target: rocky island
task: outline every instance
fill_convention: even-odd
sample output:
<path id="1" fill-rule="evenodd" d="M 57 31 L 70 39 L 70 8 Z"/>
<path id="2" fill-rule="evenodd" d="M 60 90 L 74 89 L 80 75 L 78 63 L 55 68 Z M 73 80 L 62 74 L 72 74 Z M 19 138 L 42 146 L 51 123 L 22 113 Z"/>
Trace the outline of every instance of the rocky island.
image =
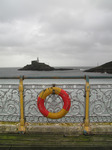
<path id="1" fill-rule="evenodd" d="M 109 62 L 97 67 L 89 69 L 90 70 L 86 70 L 83 72 L 97 72 L 104 73 L 108 73 L 112 74 L 112 61 L 110 62 Z"/>
<path id="2" fill-rule="evenodd" d="M 21 70 L 28 71 L 26 70 L 30 71 L 28 70 L 35 71 L 47 71 L 60 70 L 71 70 L 73 69 L 65 68 L 59 68 L 57 69 L 48 65 L 44 63 L 40 63 L 38 57 L 37 60 L 32 61 L 31 64 L 27 65 L 22 68 L 21 68 L 17 70 Z"/>

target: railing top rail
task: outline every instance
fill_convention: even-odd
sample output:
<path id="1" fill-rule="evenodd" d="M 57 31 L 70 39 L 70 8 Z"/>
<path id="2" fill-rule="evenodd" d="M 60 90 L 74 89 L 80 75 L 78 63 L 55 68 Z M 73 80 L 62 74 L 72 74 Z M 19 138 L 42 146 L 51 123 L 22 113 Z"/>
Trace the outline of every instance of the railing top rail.
<path id="1" fill-rule="evenodd" d="M 19 78 L 28 79 L 86 79 L 86 76 L 33 76 L 35 77 L 31 76 L 18 76 L 16 77 L 0 77 L 0 79 L 21 79 Z M 111 79 L 112 77 L 112 76 L 107 76 L 109 75 L 105 76 L 88 76 L 90 80 L 91 79 Z"/>

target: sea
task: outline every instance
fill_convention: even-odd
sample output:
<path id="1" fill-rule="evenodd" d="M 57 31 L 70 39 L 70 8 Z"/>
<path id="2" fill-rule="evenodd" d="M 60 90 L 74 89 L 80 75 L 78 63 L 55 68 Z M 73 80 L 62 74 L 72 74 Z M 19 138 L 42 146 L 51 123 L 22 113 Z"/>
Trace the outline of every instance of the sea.
<path id="1" fill-rule="evenodd" d="M 104 73 L 98 73 L 86 72 L 84 71 L 93 67 L 87 66 L 72 66 L 68 67 L 63 66 L 65 67 L 54 67 L 57 68 L 68 68 L 72 70 L 64 70 L 46 71 L 22 71 L 18 70 L 20 67 L 13 68 L 15 67 L 7 68 L 0 68 L 0 77 L 16 77 L 20 76 L 31 77 L 43 77 L 47 76 L 52 77 L 57 77 L 76 76 L 80 76 L 84 77 L 85 75 L 92 76 L 102 76 L 100 77 L 107 76 L 112 76 L 112 74 Z M 85 84 L 85 80 L 83 79 L 25 79 L 24 82 L 24 84 L 56 84 Z M 90 84 L 108 84 L 112 84 L 112 79 L 91 79 L 89 80 Z M 17 79 L 0 79 L 0 84 L 19 84 L 19 80 Z"/>

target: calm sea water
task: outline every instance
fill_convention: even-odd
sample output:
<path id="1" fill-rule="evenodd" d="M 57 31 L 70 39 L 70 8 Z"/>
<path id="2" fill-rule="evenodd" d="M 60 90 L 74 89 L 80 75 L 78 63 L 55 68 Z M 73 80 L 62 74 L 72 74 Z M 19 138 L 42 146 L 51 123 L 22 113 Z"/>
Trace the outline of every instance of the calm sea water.
<path id="1" fill-rule="evenodd" d="M 85 70 L 91 68 L 89 67 L 68 67 L 73 69 L 74 70 L 69 70 L 59 71 L 61 70 L 55 71 L 21 71 L 17 70 L 20 68 L 0 68 L 0 77 L 12 77 L 23 76 L 23 75 L 28 77 L 29 75 L 29 77 L 44 76 L 86 76 L 84 75 L 93 76 L 110 76 L 110 74 L 100 73 L 94 73 L 82 72 Z M 26 79 L 25 78 L 24 83 L 31 84 L 33 83 L 38 84 L 47 84 L 45 83 L 54 84 L 59 84 L 57 83 L 61 84 L 66 83 L 71 84 L 75 83 L 76 84 L 85 84 L 85 80 L 81 79 Z M 90 83 L 99 83 L 103 84 L 108 83 L 112 84 L 112 79 L 90 79 Z M 12 80 L 6 79 L 1 79 L 0 82 L 0 84 L 7 84 L 9 83 L 14 84 L 18 84 L 19 82 L 19 80 L 11 79 Z"/>

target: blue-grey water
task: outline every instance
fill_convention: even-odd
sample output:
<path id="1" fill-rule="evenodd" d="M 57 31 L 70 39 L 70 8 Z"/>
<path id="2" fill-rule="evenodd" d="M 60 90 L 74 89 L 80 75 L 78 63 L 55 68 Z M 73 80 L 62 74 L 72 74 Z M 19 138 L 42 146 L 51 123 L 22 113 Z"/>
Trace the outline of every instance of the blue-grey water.
<path id="1" fill-rule="evenodd" d="M 112 74 L 100 73 L 96 73 L 84 72 L 84 70 L 91 68 L 89 67 L 69 67 L 73 69 L 74 70 L 68 70 L 60 71 L 62 70 L 52 71 L 21 71 L 17 70 L 20 68 L 0 68 L 0 77 L 16 77 L 21 76 L 34 77 L 38 76 L 36 77 L 43 76 L 52 76 L 50 77 L 55 76 L 55 77 L 58 76 L 86 76 L 84 75 L 93 76 L 109 76 Z M 39 84 L 48 83 L 53 84 L 58 83 L 62 84 L 64 83 L 73 84 L 71 83 L 80 84 L 78 83 L 82 84 L 85 83 L 85 80 L 81 79 L 26 79 L 25 78 L 24 83 L 28 83 L 28 84 L 32 83 Z M 112 84 L 112 79 L 90 79 L 90 83 L 103 83 L 101 84 L 106 83 L 106 84 L 108 83 Z M 6 84 L 10 83 L 14 84 L 19 83 L 19 80 L 13 79 L 1 79 L 0 82 L 0 84 Z"/>

